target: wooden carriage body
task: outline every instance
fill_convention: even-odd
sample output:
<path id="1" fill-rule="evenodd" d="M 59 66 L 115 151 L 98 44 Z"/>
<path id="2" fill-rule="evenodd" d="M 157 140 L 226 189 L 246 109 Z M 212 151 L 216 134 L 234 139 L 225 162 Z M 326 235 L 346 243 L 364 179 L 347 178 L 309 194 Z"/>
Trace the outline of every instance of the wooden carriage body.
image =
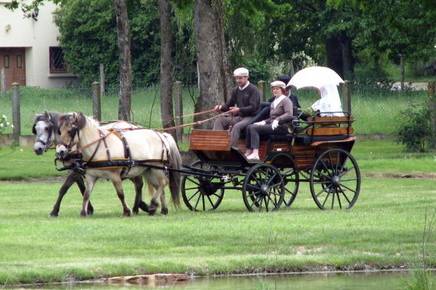
<path id="1" fill-rule="evenodd" d="M 292 164 L 276 164 L 282 167 L 292 167 L 298 170 L 310 170 L 319 154 L 331 148 L 340 148 L 350 153 L 356 139 L 353 135 L 353 130 L 352 126 L 353 120 L 352 116 L 344 116 L 342 117 L 311 117 L 306 121 L 300 133 L 294 132 L 284 135 L 263 136 L 261 140 L 259 151 L 260 161 L 268 163 L 276 154 L 288 154 L 292 159 Z M 218 165 L 239 166 L 242 164 L 254 162 L 245 159 L 243 154 L 246 150 L 245 139 L 240 139 L 238 143 L 238 148 L 232 148 L 230 144 L 230 135 L 229 131 L 200 130 L 192 130 L 190 138 L 190 150 L 196 154 L 202 161 Z"/>
<path id="2" fill-rule="evenodd" d="M 332 208 L 351 208 L 355 203 L 359 195 L 361 178 L 357 163 L 350 153 L 356 139 L 353 135 L 352 116 L 340 117 L 311 117 L 304 121 L 294 122 L 288 134 L 280 135 L 262 136 L 259 150 L 260 160 L 247 160 L 244 155 L 246 148 L 244 139 L 239 140 L 237 148 L 231 146 L 229 131 L 193 130 L 190 137 L 190 150 L 196 154 L 199 160 L 189 167 L 192 171 L 198 170 L 199 174 L 185 177 L 182 183 L 182 194 L 185 204 L 192 210 L 201 210 L 216 209 L 221 202 L 225 190 L 230 189 L 241 190 L 244 202 L 248 210 L 263 210 L 278 209 L 283 202 L 289 208 L 295 199 L 301 182 L 309 183 L 311 193 L 315 202 L 320 209 Z"/>

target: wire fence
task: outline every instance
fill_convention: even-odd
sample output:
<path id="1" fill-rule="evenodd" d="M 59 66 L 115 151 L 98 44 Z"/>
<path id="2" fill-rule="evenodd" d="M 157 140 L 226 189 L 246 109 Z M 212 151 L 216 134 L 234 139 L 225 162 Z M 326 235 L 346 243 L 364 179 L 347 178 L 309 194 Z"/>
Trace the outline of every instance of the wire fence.
<path id="1" fill-rule="evenodd" d="M 356 134 L 376 134 L 391 135 L 395 134 L 404 116 L 411 107 L 427 105 L 427 91 L 407 91 L 403 92 L 360 88 L 351 90 L 352 113 L 355 119 L 354 128 Z M 66 112 L 79 111 L 89 115 L 93 115 L 92 100 L 92 88 L 90 86 L 59 89 L 43 89 L 31 87 L 20 87 L 21 106 L 20 110 L 21 122 L 21 135 L 31 135 L 31 129 L 35 115 L 47 111 Z M 162 128 L 160 109 L 160 98 L 159 85 L 146 87 L 137 87 L 133 89 L 132 100 L 132 121 L 148 128 Z M 118 120 L 118 94 L 119 88 L 118 84 L 109 84 L 101 98 L 101 108 L 102 120 Z M 182 86 L 181 92 L 183 107 L 183 114 L 189 114 L 194 112 L 195 101 L 198 95 L 198 89 L 193 86 Z M 13 92 L 10 90 L 0 96 L 0 114 L 5 114 L 8 120 L 12 120 L 12 101 Z M 320 97 L 315 90 L 299 90 L 297 94 L 302 107 L 307 108 Z M 267 89 L 263 89 L 265 100 L 271 95 Z M 193 117 L 189 117 L 184 120 L 185 123 L 191 122 Z M 2 133 L 12 133 L 12 129 L 8 128 Z M 185 127 L 185 134 L 189 132 Z"/>

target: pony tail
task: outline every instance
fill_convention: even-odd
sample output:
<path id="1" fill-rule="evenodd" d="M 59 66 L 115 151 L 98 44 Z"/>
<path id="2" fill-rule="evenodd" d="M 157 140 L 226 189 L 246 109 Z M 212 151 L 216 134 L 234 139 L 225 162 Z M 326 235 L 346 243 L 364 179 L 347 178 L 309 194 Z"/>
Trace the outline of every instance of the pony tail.
<path id="1" fill-rule="evenodd" d="M 180 205 L 180 197 L 181 179 L 181 175 L 179 171 L 169 170 L 169 185 L 171 193 L 172 200 L 177 209 Z M 170 168 L 178 170 L 182 167 L 182 159 L 177 145 L 171 135 L 167 136 L 167 138 L 169 141 L 169 154 L 168 159 Z"/>

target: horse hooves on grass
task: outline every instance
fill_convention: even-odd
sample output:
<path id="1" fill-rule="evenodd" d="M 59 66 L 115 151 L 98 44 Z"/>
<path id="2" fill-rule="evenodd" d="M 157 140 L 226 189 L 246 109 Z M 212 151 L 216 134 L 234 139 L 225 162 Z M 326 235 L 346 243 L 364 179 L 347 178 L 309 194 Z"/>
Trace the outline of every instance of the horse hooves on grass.
<path id="1" fill-rule="evenodd" d="M 48 215 L 51 217 L 58 217 L 58 213 L 56 212 L 52 212 Z"/>
<path id="2" fill-rule="evenodd" d="M 144 201 L 140 201 L 138 207 L 139 205 L 139 208 L 145 212 L 149 212 L 149 208 L 148 206 Z"/>
<path id="3" fill-rule="evenodd" d="M 94 212 L 94 208 L 91 206 L 89 206 L 87 211 L 88 215 L 93 215 Z"/>
<path id="4" fill-rule="evenodd" d="M 134 215 L 138 215 L 139 213 L 139 209 L 137 208 L 133 208 L 132 211 Z"/>
<path id="5" fill-rule="evenodd" d="M 151 205 L 148 211 L 149 216 L 150 215 L 154 215 L 156 213 L 157 207 L 151 207 Z"/>
<path id="6" fill-rule="evenodd" d="M 163 215 L 167 215 L 168 213 L 168 208 L 162 208 L 161 211 L 162 216 Z"/>
<path id="7" fill-rule="evenodd" d="M 86 211 L 82 210 L 80 213 L 80 216 L 83 217 L 87 217 L 88 216 Z"/>
<path id="8" fill-rule="evenodd" d="M 132 213 L 130 209 L 128 210 L 124 210 L 123 215 L 123 216 L 128 217 L 132 216 Z"/>

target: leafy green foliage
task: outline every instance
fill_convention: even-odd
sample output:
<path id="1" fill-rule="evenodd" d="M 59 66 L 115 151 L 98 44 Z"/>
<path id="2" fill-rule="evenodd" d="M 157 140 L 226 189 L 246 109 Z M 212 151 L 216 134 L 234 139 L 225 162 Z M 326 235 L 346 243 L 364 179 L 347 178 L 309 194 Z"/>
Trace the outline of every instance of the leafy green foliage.
<path id="1" fill-rule="evenodd" d="M 106 71 L 106 76 L 109 83 L 116 83 L 118 72 L 118 52 L 115 15 L 111 0 L 73 0 L 63 2 L 56 18 L 56 22 L 60 29 L 61 36 L 60 41 L 65 53 L 65 57 L 73 72 L 79 74 L 83 82 L 88 84 L 97 79 L 99 64 L 104 63 Z M 134 82 L 140 84 L 156 82 L 158 78 L 159 68 L 159 20 L 156 6 L 153 0 L 147 1 L 131 0 L 128 4 L 129 11 L 131 38 L 132 66 L 134 75 Z"/>
<path id="2" fill-rule="evenodd" d="M 407 150 L 417 152 L 424 152 L 428 150 L 431 134 L 430 113 L 430 109 L 426 106 L 418 107 L 414 106 L 407 110 L 400 113 L 404 118 L 400 126 L 397 137 L 399 142 L 406 146 Z"/>

